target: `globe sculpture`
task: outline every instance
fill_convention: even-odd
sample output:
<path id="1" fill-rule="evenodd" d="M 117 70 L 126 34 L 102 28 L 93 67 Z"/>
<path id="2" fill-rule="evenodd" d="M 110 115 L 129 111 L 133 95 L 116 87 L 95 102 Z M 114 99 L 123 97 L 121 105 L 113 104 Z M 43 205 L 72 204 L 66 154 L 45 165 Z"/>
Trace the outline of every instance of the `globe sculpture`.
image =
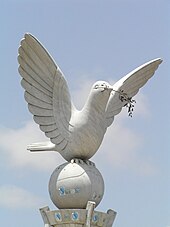
<path id="1" fill-rule="evenodd" d="M 100 202 L 103 196 L 104 192 L 104 182 L 102 176 L 95 166 L 95 164 L 91 162 L 87 161 L 83 161 L 79 159 L 72 159 L 71 163 L 66 163 L 56 168 L 52 174 L 50 179 L 49 186 L 49 190 L 51 199 L 56 206 L 61 209 L 68 208 L 79 208 L 83 209 L 87 207 L 86 206 L 88 201 L 94 201 L 97 207 Z"/>
<path id="2" fill-rule="evenodd" d="M 33 115 L 34 120 L 49 139 L 49 140 L 28 145 L 27 149 L 31 151 L 57 151 L 67 161 L 55 169 L 51 176 L 49 183 L 49 193 L 52 201 L 59 210 L 52 211 L 47 207 L 41 208 L 40 210 L 45 226 L 45 227 L 58 226 L 112 226 L 114 220 L 116 215 L 116 211 L 110 210 L 105 213 L 94 210 L 102 199 L 104 192 L 104 182 L 101 174 L 93 162 L 89 160 L 97 151 L 101 144 L 108 127 L 112 124 L 116 115 L 120 113 L 123 107 L 127 107 L 128 115 L 132 117 L 135 101 L 133 98 L 144 85 L 154 74 L 162 60 L 159 58 L 152 60 L 142 65 L 131 72 L 112 85 L 105 81 L 97 81 L 92 87 L 86 102 L 82 110 L 77 110 L 71 99 L 66 79 L 60 69 L 49 54 L 38 40 L 30 34 L 26 34 L 21 41 L 18 58 L 19 66 L 19 72 L 22 78 L 21 84 L 25 91 L 25 100 L 27 101 L 29 110 Z"/>

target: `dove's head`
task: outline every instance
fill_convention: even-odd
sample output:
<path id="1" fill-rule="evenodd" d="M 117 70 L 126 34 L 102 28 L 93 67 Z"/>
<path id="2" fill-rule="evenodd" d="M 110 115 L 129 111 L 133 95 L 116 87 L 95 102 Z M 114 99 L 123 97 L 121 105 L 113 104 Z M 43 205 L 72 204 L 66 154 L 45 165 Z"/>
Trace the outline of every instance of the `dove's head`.
<path id="1" fill-rule="evenodd" d="M 108 82 L 102 81 L 98 81 L 94 83 L 91 89 L 91 91 L 89 95 L 85 105 L 84 107 L 87 111 L 88 108 L 88 111 L 97 110 L 98 113 L 105 111 L 106 106 L 110 96 L 111 91 L 112 93 L 113 88 Z M 86 108 L 87 106 L 87 109 Z"/>
<path id="2" fill-rule="evenodd" d="M 96 103 L 96 104 L 102 105 L 102 102 L 105 106 L 106 105 L 108 100 L 110 96 L 110 94 L 113 89 L 111 85 L 107 82 L 103 81 L 98 81 L 96 82 L 94 83 L 96 84 L 93 84 L 90 95 L 90 100 L 94 103 L 92 104 Z"/>
<path id="3" fill-rule="evenodd" d="M 93 85 L 92 89 L 97 91 L 98 92 L 106 92 L 106 90 L 109 94 L 113 89 L 113 88 L 108 82 L 102 81 L 98 81 Z"/>

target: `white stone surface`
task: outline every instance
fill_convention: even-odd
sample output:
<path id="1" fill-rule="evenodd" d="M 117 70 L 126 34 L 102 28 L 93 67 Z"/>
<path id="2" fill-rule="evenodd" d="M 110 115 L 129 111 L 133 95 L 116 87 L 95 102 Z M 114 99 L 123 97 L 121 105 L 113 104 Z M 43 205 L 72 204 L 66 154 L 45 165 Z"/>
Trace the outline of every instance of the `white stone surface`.
<path id="1" fill-rule="evenodd" d="M 86 208 L 88 201 L 92 201 L 95 202 L 96 206 L 99 204 L 103 197 L 104 191 L 104 182 L 102 176 L 99 171 L 92 162 L 88 161 L 83 161 L 79 159 L 73 159 L 70 163 L 66 163 L 56 168 L 52 174 L 50 179 L 49 186 L 49 191 L 51 199 L 56 206 L 60 209 L 65 209 L 74 208 L 81 209 Z"/>
<path id="2" fill-rule="evenodd" d="M 97 211 L 93 210 L 92 206 L 88 206 L 93 204 L 89 201 L 89 204 L 86 209 L 62 209 L 58 210 L 50 211 L 48 207 L 41 208 L 40 211 L 44 221 L 45 227 L 48 225 L 48 227 L 75 227 L 98 227 L 112 227 L 114 220 L 116 216 L 116 212 L 112 210 L 108 210 L 107 213 Z M 91 210 L 88 208 L 92 208 Z"/>
<path id="3" fill-rule="evenodd" d="M 92 157 L 98 149 L 102 141 L 108 126 L 110 126 L 114 119 L 114 116 L 119 113 L 124 105 L 128 102 L 127 100 L 136 95 L 139 89 L 152 77 L 162 60 L 158 59 L 153 60 L 139 67 L 125 76 L 112 86 L 103 81 L 98 81 L 93 85 L 83 109 L 79 111 L 75 108 L 71 101 L 67 83 L 61 71 L 47 52 L 37 39 L 30 34 L 26 34 L 19 48 L 19 53 L 18 60 L 20 65 L 19 67 L 19 71 L 22 77 L 21 83 L 25 91 L 25 98 L 28 103 L 28 108 L 33 115 L 35 121 L 50 140 L 52 142 L 43 142 L 29 145 L 28 150 L 35 151 L 52 150 L 57 151 L 68 161 L 73 158 L 88 159 Z M 127 99 L 122 100 L 122 97 Z"/>

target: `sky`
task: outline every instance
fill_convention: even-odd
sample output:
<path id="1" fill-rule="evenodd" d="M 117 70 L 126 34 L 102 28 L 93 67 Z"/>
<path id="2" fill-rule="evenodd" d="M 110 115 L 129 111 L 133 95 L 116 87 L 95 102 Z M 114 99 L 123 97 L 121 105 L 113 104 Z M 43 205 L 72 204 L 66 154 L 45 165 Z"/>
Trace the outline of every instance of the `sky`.
<path id="1" fill-rule="evenodd" d="M 50 53 L 62 70 L 68 83 L 73 101 L 77 108 L 82 107 L 93 83 L 98 80 L 105 80 L 112 84 L 135 68 L 148 61 L 159 57 L 164 60 L 151 80 L 143 87 L 135 98 L 136 103 L 132 119 L 128 116 L 126 108 L 117 116 L 105 135 L 104 141 L 96 154 L 92 159 L 103 176 L 105 184 L 105 191 L 104 196 L 100 204 L 95 210 L 106 212 L 109 208 L 114 210 L 118 213 L 114 223 L 114 227 L 170 227 L 170 149 L 169 140 L 170 122 L 169 118 L 170 108 L 169 102 L 170 92 L 169 86 L 170 82 L 169 71 L 170 67 L 170 0 L 164 0 L 28 0 L 1 0 L 0 15 L 1 39 L 0 45 L 1 67 L 0 98 L 1 102 L 0 121 L 0 220 L 1 226 L 26 227 L 34 226 L 39 227 L 43 226 L 43 222 L 38 209 L 48 205 L 52 211 L 57 209 L 49 198 L 48 189 L 48 182 L 51 174 L 55 168 L 66 161 L 56 152 L 36 153 L 31 153 L 25 149 L 29 143 L 47 140 L 33 121 L 24 98 L 24 92 L 20 84 L 21 77 L 18 72 L 18 64 L 17 59 L 19 43 L 27 31 L 37 37 Z"/>

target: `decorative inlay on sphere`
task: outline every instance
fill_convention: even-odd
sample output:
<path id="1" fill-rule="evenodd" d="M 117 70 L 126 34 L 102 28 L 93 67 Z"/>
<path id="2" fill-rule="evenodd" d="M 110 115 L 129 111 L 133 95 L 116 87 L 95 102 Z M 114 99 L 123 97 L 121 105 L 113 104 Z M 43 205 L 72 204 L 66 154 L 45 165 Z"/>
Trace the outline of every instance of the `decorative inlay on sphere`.
<path id="1" fill-rule="evenodd" d="M 79 209 L 87 208 L 86 207 L 88 201 L 93 201 L 98 205 L 102 199 L 104 192 L 104 182 L 102 176 L 99 171 L 92 162 L 88 161 L 83 161 L 79 159 L 73 159 L 70 163 L 66 163 L 61 165 L 55 169 L 51 176 L 49 184 L 49 191 L 51 199 L 56 206 L 60 209 L 70 208 Z M 77 217 L 75 213 L 72 216 L 73 220 Z"/>

